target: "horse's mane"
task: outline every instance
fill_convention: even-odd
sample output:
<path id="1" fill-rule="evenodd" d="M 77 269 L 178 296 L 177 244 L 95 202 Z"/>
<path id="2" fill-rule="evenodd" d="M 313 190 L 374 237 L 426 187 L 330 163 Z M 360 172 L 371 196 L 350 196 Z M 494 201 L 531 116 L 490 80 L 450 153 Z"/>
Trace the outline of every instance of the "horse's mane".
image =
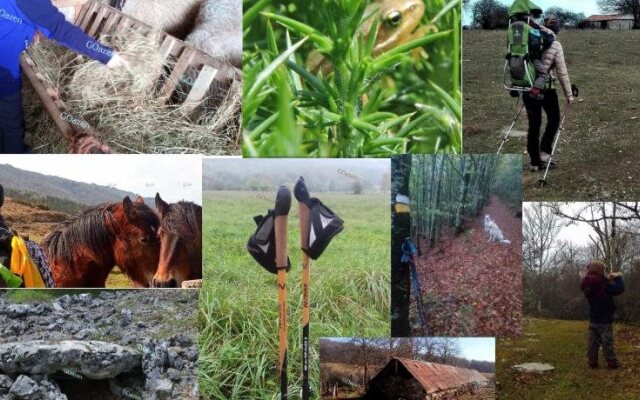
<path id="1" fill-rule="evenodd" d="M 196 239 L 201 236 L 202 207 L 192 202 L 180 201 L 181 202 L 171 204 L 167 213 L 161 219 L 161 228 L 170 235 L 174 235 L 192 240 Z"/>
<path id="2" fill-rule="evenodd" d="M 104 203 L 86 209 L 64 223 L 63 229 L 52 232 L 46 236 L 42 244 L 50 261 L 55 261 L 74 269 L 74 260 L 78 250 L 95 254 L 97 259 L 104 260 L 104 262 L 113 262 L 113 243 L 115 239 L 115 233 L 113 229 L 115 223 L 113 213 L 121 203 Z M 133 203 L 132 212 L 135 219 L 145 221 L 157 228 L 159 224 L 158 218 L 154 211 L 144 204 Z"/>

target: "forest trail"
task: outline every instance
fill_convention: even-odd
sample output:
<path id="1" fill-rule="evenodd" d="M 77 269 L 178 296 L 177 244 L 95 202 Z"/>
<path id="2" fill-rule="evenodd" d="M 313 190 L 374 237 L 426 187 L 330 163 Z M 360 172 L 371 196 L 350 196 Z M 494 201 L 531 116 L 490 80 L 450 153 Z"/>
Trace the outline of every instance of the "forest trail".
<path id="1" fill-rule="evenodd" d="M 521 335 L 522 301 L 522 264 L 521 259 L 522 237 L 522 222 L 507 205 L 495 196 L 491 196 L 488 206 L 473 220 L 469 220 L 465 225 L 465 231 L 456 236 L 453 231 L 443 234 L 441 239 L 416 262 L 427 316 L 428 332 L 429 336 L 495 336 L 508 337 Z M 489 237 L 484 230 L 484 214 L 488 213 L 502 231 L 505 238 L 511 241 L 510 245 L 487 241 Z M 415 300 L 412 294 L 412 306 L 414 326 L 414 334 L 424 334 L 419 325 L 415 310 Z"/>

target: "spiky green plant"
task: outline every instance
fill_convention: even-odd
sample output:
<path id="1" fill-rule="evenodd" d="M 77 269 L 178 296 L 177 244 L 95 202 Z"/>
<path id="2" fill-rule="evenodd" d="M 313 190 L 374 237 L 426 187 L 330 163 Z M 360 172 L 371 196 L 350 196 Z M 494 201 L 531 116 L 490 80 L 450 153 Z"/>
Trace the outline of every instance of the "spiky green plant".
<path id="1" fill-rule="evenodd" d="M 422 24 L 433 26 L 433 32 L 397 46 L 386 53 L 373 56 L 379 20 L 372 20 L 371 34 L 365 36 L 361 27 L 372 15 L 364 12 L 369 3 L 358 0 L 245 0 L 244 105 L 244 155 L 248 157 L 386 157 L 399 153 L 461 152 L 460 39 L 460 0 L 433 0 L 427 2 Z M 331 72 L 314 74 L 304 64 L 310 52 L 318 52 L 330 62 Z M 424 48 L 428 56 L 417 58 L 412 50 Z M 401 4 L 403 0 L 386 0 Z"/>

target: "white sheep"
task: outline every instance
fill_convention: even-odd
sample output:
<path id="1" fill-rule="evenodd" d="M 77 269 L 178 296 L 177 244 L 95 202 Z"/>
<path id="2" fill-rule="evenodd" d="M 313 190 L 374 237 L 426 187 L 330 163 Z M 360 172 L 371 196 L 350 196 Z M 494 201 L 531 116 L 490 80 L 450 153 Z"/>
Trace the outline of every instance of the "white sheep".
<path id="1" fill-rule="evenodd" d="M 198 12 L 204 0 L 127 0 L 124 5 L 122 11 L 126 14 L 144 23 L 153 27 L 164 31 L 180 39 L 184 39 L 187 35 L 193 29 Z M 111 0 L 100 0 L 100 2 L 107 4 L 111 4 Z"/>
<path id="2" fill-rule="evenodd" d="M 238 67 L 242 66 L 242 0 L 205 0 L 197 17 L 195 29 L 186 37 L 186 42 L 215 58 L 226 60 Z"/>

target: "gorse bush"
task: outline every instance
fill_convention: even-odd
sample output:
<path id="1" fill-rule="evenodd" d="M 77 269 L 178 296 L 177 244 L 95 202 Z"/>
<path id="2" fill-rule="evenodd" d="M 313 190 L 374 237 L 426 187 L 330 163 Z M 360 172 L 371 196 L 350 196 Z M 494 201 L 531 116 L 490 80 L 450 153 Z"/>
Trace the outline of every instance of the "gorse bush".
<path id="1" fill-rule="evenodd" d="M 461 152 L 460 42 L 460 1 L 435 0 L 427 2 L 415 36 L 410 36 L 413 26 L 401 19 L 393 29 L 406 29 L 406 34 L 382 52 L 377 47 L 378 31 L 391 23 L 377 11 L 383 3 L 405 11 L 415 0 L 378 0 L 370 4 L 360 0 L 316 0 L 309 2 L 301 0 L 245 0 L 244 99 L 244 155 L 250 157 L 358 157 L 369 156 L 386 157 L 399 153 Z M 323 60 L 322 68 L 313 68 Z"/>

